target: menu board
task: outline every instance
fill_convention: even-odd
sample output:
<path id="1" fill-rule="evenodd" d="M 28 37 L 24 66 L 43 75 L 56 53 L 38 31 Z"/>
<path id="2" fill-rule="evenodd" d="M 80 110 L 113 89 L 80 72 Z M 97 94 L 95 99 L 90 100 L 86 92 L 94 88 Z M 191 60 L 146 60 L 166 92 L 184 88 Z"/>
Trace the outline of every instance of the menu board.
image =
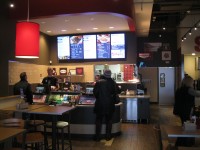
<path id="1" fill-rule="evenodd" d="M 82 56 L 84 56 L 83 49 L 83 36 L 81 35 L 77 36 L 70 36 L 70 47 L 71 59 L 81 59 L 85 58 Z"/>
<path id="2" fill-rule="evenodd" d="M 124 34 L 111 34 L 111 58 L 125 58 L 125 39 Z"/>
<path id="3" fill-rule="evenodd" d="M 58 54 L 58 59 L 65 60 L 66 59 L 70 59 L 70 55 L 69 40 L 69 36 L 65 36 L 63 37 L 59 37 L 57 38 L 58 48 L 59 49 Z"/>
<path id="4" fill-rule="evenodd" d="M 84 46 L 84 59 L 96 59 L 96 35 L 85 35 L 83 36 Z"/>
<path id="5" fill-rule="evenodd" d="M 110 34 L 98 34 L 97 37 L 97 58 L 101 58 L 106 59 L 110 58 Z"/>
<path id="6" fill-rule="evenodd" d="M 80 61 L 81 60 L 102 60 L 104 59 L 109 60 L 120 59 L 124 59 L 126 58 L 125 35 L 124 33 L 113 33 L 109 34 L 87 34 L 83 35 L 79 34 L 79 35 L 59 36 L 57 37 L 58 59 L 61 60 L 65 60 L 69 61 L 72 60 L 72 61 L 76 60 Z"/>

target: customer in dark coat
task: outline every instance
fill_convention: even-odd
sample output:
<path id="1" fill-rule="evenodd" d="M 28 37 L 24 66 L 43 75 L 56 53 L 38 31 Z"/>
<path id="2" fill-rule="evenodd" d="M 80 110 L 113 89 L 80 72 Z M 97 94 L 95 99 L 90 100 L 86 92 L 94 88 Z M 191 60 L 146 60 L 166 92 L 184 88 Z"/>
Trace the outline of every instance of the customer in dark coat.
<path id="1" fill-rule="evenodd" d="M 194 89 L 194 81 L 191 77 L 187 75 L 187 77 L 186 75 L 182 81 L 182 83 L 181 87 L 176 90 L 175 97 L 174 114 L 179 116 L 181 120 L 182 125 L 188 120 L 190 120 L 193 112 L 193 109 L 195 105 L 195 97 L 200 97 L 200 91 Z M 176 142 L 176 145 L 179 146 L 192 146 L 194 143 L 194 139 L 192 138 L 178 138 Z"/>
<path id="2" fill-rule="evenodd" d="M 190 120 L 191 114 L 195 105 L 195 97 L 200 97 L 200 91 L 194 89 L 194 81 L 191 77 L 187 75 L 187 77 L 186 75 L 182 81 L 182 83 L 181 87 L 176 90 L 175 97 L 175 102 L 174 111 L 176 111 L 176 116 L 177 114 L 180 118 L 182 123 L 182 125 L 185 121 Z"/>
<path id="3" fill-rule="evenodd" d="M 21 94 L 20 89 L 24 90 L 23 91 L 23 93 L 25 97 L 26 102 L 29 102 L 27 103 L 32 104 L 33 102 L 33 96 L 31 86 L 32 85 L 28 83 L 27 78 L 26 72 L 22 72 L 20 75 L 20 81 L 15 84 L 13 89 L 14 95 L 19 95 Z"/>
<path id="4" fill-rule="evenodd" d="M 100 136 L 102 123 L 103 118 L 105 118 L 106 126 L 106 140 L 110 140 L 111 138 L 112 122 L 112 118 L 115 108 L 115 98 L 114 98 L 118 91 L 117 90 L 117 86 L 114 80 L 112 80 L 111 75 L 111 71 L 109 70 L 105 70 L 103 76 L 101 76 L 100 80 L 96 82 L 93 92 L 95 96 L 96 100 L 94 108 L 94 112 L 96 115 L 96 131 L 95 140 L 100 140 Z"/>

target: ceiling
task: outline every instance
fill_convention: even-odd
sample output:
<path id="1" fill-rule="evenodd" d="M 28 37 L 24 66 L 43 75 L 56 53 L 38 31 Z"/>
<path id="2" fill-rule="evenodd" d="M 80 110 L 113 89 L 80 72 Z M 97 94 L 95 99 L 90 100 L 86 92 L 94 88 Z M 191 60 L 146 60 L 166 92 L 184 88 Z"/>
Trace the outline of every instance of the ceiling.
<path id="1" fill-rule="evenodd" d="M 171 0 L 154 0 L 154 3 L 152 13 L 151 24 L 150 28 L 150 32 L 159 33 L 163 32 L 163 29 L 161 28 L 166 27 L 166 29 L 164 32 L 168 32 L 166 31 L 172 32 L 176 31 L 180 22 L 184 19 L 186 15 L 196 15 L 200 14 L 200 0 L 175 0 L 177 1 Z M 191 28 L 190 27 L 190 26 L 185 25 L 185 27 Z"/>
<path id="2" fill-rule="evenodd" d="M 135 31 L 138 37 L 147 37 L 151 33 L 172 32 L 176 30 L 181 20 L 187 15 L 188 15 L 187 11 L 190 10 L 190 14 L 191 16 L 194 10 L 195 12 L 200 11 L 200 0 L 132 0 L 87 0 L 87 2 L 82 0 L 58 0 L 29 0 L 29 6 L 28 4 L 28 0 L 13 0 L 15 7 L 9 10 L 9 17 L 17 20 L 18 21 L 27 20 L 35 22 L 40 24 L 40 31 L 50 35 L 72 34 L 81 33 L 103 32 L 122 31 Z M 163 31 L 162 27 L 166 27 L 166 31 Z"/>

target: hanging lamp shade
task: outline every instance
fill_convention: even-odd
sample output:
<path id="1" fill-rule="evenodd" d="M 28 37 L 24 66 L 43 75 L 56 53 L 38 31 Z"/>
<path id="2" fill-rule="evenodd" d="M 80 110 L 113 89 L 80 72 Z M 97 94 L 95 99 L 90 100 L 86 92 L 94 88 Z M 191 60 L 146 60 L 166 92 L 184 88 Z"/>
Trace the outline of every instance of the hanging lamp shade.
<path id="1" fill-rule="evenodd" d="M 18 58 L 39 58 L 39 24 L 31 22 L 18 22 L 16 26 L 16 40 L 15 57 Z"/>

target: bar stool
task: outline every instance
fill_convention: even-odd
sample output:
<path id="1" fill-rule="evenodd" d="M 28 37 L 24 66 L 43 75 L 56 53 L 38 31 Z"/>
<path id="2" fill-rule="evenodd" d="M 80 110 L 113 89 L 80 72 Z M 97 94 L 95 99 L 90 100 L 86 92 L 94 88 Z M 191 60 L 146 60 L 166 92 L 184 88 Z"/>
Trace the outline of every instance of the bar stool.
<path id="1" fill-rule="evenodd" d="M 57 139 L 57 149 L 59 149 L 59 140 L 60 142 L 59 134 L 61 134 L 61 142 L 62 150 L 65 150 L 65 147 L 64 149 L 65 145 L 69 145 L 66 147 L 66 149 L 70 148 L 68 149 L 72 150 L 71 136 L 70 133 L 70 124 L 68 122 L 64 121 L 58 121 L 56 125 Z M 52 124 L 50 123 L 46 123 L 46 128 L 52 128 Z M 67 142 L 65 139 L 65 134 L 64 132 L 67 127 Z"/>

